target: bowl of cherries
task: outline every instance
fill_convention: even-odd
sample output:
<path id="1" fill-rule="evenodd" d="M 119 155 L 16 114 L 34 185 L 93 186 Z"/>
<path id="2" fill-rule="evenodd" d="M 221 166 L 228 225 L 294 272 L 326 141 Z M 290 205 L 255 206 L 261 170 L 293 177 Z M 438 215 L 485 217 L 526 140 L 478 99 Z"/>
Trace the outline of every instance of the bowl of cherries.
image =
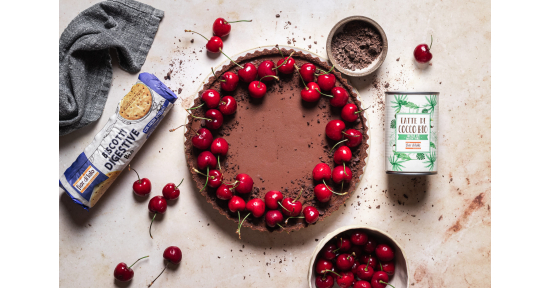
<path id="1" fill-rule="evenodd" d="M 378 229 L 364 225 L 353 225 L 340 228 L 326 236 L 317 246 L 313 254 L 308 272 L 309 288 L 329 288 L 333 287 L 350 288 L 408 288 L 408 264 L 402 247 L 388 234 Z"/>

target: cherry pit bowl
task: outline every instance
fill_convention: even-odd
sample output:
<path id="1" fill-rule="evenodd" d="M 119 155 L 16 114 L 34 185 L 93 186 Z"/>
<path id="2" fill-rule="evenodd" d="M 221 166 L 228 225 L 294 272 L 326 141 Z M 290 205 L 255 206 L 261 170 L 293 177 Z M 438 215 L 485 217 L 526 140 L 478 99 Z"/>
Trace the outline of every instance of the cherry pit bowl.
<path id="1" fill-rule="evenodd" d="M 393 248 L 395 256 L 394 260 L 395 262 L 395 274 L 390 278 L 388 283 L 398 288 L 405 288 L 409 287 L 409 267 L 404 250 L 400 244 L 391 236 L 387 233 L 371 226 L 360 224 L 362 225 L 352 225 L 341 227 L 330 233 L 323 239 L 319 242 L 314 251 L 309 265 L 308 274 L 308 278 L 309 288 L 316 288 L 314 267 L 318 256 L 323 247 L 331 240 L 340 234 L 352 230 L 362 230 L 366 232 L 369 237 L 374 237 L 378 242 L 387 244 Z M 336 283 L 333 287 L 339 287 Z"/>

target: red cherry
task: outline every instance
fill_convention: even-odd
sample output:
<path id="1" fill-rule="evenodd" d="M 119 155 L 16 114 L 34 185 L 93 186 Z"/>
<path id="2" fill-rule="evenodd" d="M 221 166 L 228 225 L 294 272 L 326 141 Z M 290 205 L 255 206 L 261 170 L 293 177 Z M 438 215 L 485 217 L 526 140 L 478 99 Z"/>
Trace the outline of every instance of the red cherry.
<path id="1" fill-rule="evenodd" d="M 339 241 L 336 240 L 336 244 L 339 252 L 346 252 L 350 251 L 351 247 L 352 247 L 351 243 L 349 239 L 345 237 L 340 237 Z"/>
<path id="2" fill-rule="evenodd" d="M 332 276 L 330 275 L 317 275 L 315 280 L 315 284 L 317 288 L 332 288 L 334 285 L 334 280 Z"/>
<path id="3" fill-rule="evenodd" d="M 349 129 L 343 133 L 346 135 L 344 136 L 347 140 L 345 143 L 345 145 L 352 148 L 352 147 L 356 147 L 362 143 L 362 140 L 363 136 L 361 132 L 357 130 L 353 129 Z"/>
<path id="4" fill-rule="evenodd" d="M 341 166 L 336 166 L 333 171 L 332 175 L 332 179 L 334 183 L 339 184 L 343 182 L 344 181 L 347 183 L 351 181 L 352 179 L 352 172 L 350 168 Z"/>
<path id="5" fill-rule="evenodd" d="M 341 87 L 335 87 L 331 89 L 331 93 L 333 97 L 330 100 L 330 105 L 334 106 L 335 107 L 342 107 L 346 105 L 349 97 L 347 90 Z"/>
<path id="6" fill-rule="evenodd" d="M 226 96 L 222 98 L 218 108 L 223 115 L 230 115 L 235 113 L 237 108 L 236 100 L 231 96 Z"/>
<path id="7" fill-rule="evenodd" d="M 388 276 L 385 272 L 381 271 L 376 271 L 372 277 L 371 284 L 372 288 L 385 288 L 388 283 Z"/>
<path id="8" fill-rule="evenodd" d="M 293 198 L 288 197 L 284 199 L 283 200 L 281 204 L 283 208 L 282 211 L 283 214 L 289 217 L 296 217 L 301 214 L 302 208 L 302 203 L 299 201 L 297 201 L 301 196 L 303 189 L 302 189 L 296 199 L 291 199 Z"/>
<path id="9" fill-rule="evenodd" d="M 363 111 L 358 111 L 358 109 L 356 105 L 352 103 L 347 103 L 342 109 L 341 113 L 341 117 L 344 121 L 349 122 L 351 123 L 356 121 L 358 118 L 358 114 Z"/>
<path id="10" fill-rule="evenodd" d="M 394 275 L 395 271 L 395 265 L 393 261 L 388 261 L 390 262 L 381 262 L 381 271 L 383 271 L 387 273 L 390 276 Z"/>
<path id="11" fill-rule="evenodd" d="M 336 82 L 336 78 L 335 75 L 331 74 L 323 74 L 317 77 L 317 82 L 320 88 L 325 91 L 329 91 L 333 89 L 331 88 L 334 88 Z"/>
<path id="12" fill-rule="evenodd" d="M 210 109 L 218 107 L 218 106 L 220 102 L 220 93 L 215 90 L 211 89 L 207 89 L 201 94 L 201 98 L 202 100 L 206 105 Z"/>
<path id="13" fill-rule="evenodd" d="M 429 62 L 432 58 L 432 55 L 430 51 L 430 47 L 425 44 L 419 44 L 414 50 L 414 56 L 415 60 L 419 63 L 425 63 Z M 432 42 L 431 40 L 431 44 L 432 46 Z M 432 36 L 431 39 L 432 41 Z"/>
<path id="14" fill-rule="evenodd" d="M 180 194 L 180 190 L 178 188 L 182 183 L 184 179 L 176 186 L 174 183 L 170 183 L 166 184 L 162 190 L 162 193 L 165 199 L 166 198 L 168 200 L 174 200 L 178 198 Z"/>
<path id="15" fill-rule="evenodd" d="M 379 267 L 377 258 L 376 258 L 371 255 L 362 255 L 359 260 L 360 260 L 360 262 L 369 266 L 374 267 Z"/>
<path id="16" fill-rule="evenodd" d="M 190 30 L 185 30 L 185 32 L 190 32 L 195 33 L 201 36 L 208 41 L 206 45 L 206 50 L 212 53 L 220 53 L 223 48 L 223 42 L 221 38 L 217 36 L 212 36 L 209 40 L 203 35 L 197 32 Z"/>
<path id="17" fill-rule="evenodd" d="M 215 156 L 209 151 L 203 151 L 198 155 L 197 160 L 197 165 L 200 170 L 204 170 L 208 167 L 211 169 L 215 169 L 217 165 L 217 160 Z"/>
<path id="18" fill-rule="evenodd" d="M 266 94 L 267 90 L 267 88 L 265 84 L 259 81 L 254 81 L 249 84 L 248 89 L 249 93 L 252 98 L 257 98 L 255 99 L 261 98 Z"/>
<path id="19" fill-rule="evenodd" d="M 375 253 L 378 259 L 382 261 L 386 262 L 390 261 L 394 259 L 394 253 L 391 247 L 385 244 L 379 244 L 376 248 Z"/>
<path id="20" fill-rule="evenodd" d="M 321 180 L 329 181 L 331 177 L 331 170 L 328 164 L 324 163 L 319 163 L 314 167 L 313 172 L 313 179 L 316 181 L 323 181 Z"/>
<path id="21" fill-rule="evenodd" d="M 336 261 L 336 266 L 339 270 L 343 271 L 347 271 L 351 269 L 354 263 L 354 257 L 350 254 L 344 253 L 337 256 Z"/>
<path id="22" fill-rule="evenodd" d="M 251 63 L 246 63 L 243 67 L 242 69 L 238 70 L 238 75 L 241 80 L 247 83 L 249 83 L 256 79 L 257 73 L 257 68 Z"/>
<path id="23" fill-rule="evenodd" d="M 358 257 L 359 257 L 363 254 L 362 247 L 353 245 L 350 250 L 350 254 L 353 254 L 353 252 L 356 260 L 358 263 Z"/>
<path id="24" fill-rule="evenodd" d="M 377 246 L 377 241 L 374 239 L 370 237 L 367 242 L 365 246 L 364 247 L 364 251 L 369 254 L 370 254 L 374 253 L 375 249 Z"/>
<path id="25" fill-rule="evenodd" d="M 294 71 L 295 60 L 290 56 L 282 58 L 277 62 L 277 66 L 279 71 L 284 74 L 292 74 Z M 286 62 L 285 63 L 285 64 L 282 63 Z"/>
<path id="26" fill-rule="evenodd" d="M 375 272 L 373 267 L 371 265 L 361 264 L 363 265 L 359 265 L 357 269 L 357 277 L 362 280 L 370 281 L 374 273 Z"/>
<path id="27" fill-rule="evenodd" d="M 198 148 L 196 149 L 204 150 L 208 149 L 213 141 L 213 137 L 211 133 L 208 129 L 204 128 L 200 128 L 197 132 L 195 136 L 193 136 L 191 140 L 194 147 Z"/>
<path id="28" fill-rule="evenodd" d="M 264 214 L 265 210 L 265 203 L 260 199 L 256 198 L 251 200 L 246 204 L 246 210 L 250 211 L 254 217 L 258 218 L 262 216 Z"/>
<path id="29" fill-rule="evenodd" d="M 221 87 L 223 90 L 228 91 L 230 92 L 235 90 L 237 86 L 239 81 L 239 77 L 235 73 L 228 71 L 227 71 L 220 77 Z"/>
<path id="30" fill-rule="evenodd" d="M 269 75 L 272 76 L 276 76 L 277 74 L 277 70 L 272 68 L 276 68 L 274 62 L 270 60 L 266 60 L 266 61 L 261 62 L 258 67 L 258 74 L 259 78 L 262 78 Z M 273 80 L 273 77 L 266 77 L 263 81 L 265 82 L 269 82 Z"/>
<path id="31" fill-rule="evenodd" d="M 223 178 L 223 177 L 222 173 L 218 170 L 210 170 L 208 176 L 209 174 L 209 177 L 207 185 L 208 186 L 212 188 L 216 188 L 218 187 L 222 184 Z"/>
<path id="32" fill-rule="evenodd" d="M 323 203 L 328 202 L 331 198 L 333 193 L 331 188 L 324 184 L 319 184 L 315 186 L 314 191 L 315 197 L 316 197 L 318 201 Z"/>
<path id="33" fill-rule="evenodd" d="M 241 197 L 237 196 L 233 196 L 230 200 L 228 204 L 228 207 L 230 211 L 234 213 L 237 212 L 244 211 L 246 206 L 245 202 Z"/>
<path id="34" fill-rule="evenodd" d="M 342 288 L 348 288 L 352 286 L 354 282 L 354 274 L 350 271 L 346 271 L 348 272 L 342 272 L 339 277 L 336 277 L 336 283 Z"/>
<path id="35" fill-rule="evenodd" d="M 311 206 L 308 206 L 303 209 L 303 213 L 305 218 L 305 221 L 309 224 L 313 224 L 317 222 L 319 218 L 319 212 L 315 207 Z"/>
<path id="36" fill-rule="evenodd" d="M 331 120 L 331 121 L 327 123 L 325 131 L 328 138 L 333 139 L 331 140 L 339 141 L 343 139 L 343 133 L 342 133 L 345 128 L 345 124 L 343 121 L 339 120 Z"/>
<path id="37" fill-rule="evenodd" d="M 371 288 L 371 286 L 369 282 L 362 280 L 355 282 L 355 285 L 354 283 L 353 288 Z"/>
<path id="38" fill-rule="evenodd" d="M 350 161 L 352 157 L 352 153 L 349 147 L 345 146 L 340 146 L 334 153 L 334 162 L 339 165 L 343 164 L 344 162 L 348 162 Z"/>
<path id="39" fill-rule="evenodd" d="M 360 264 L 360 262 L 356 259 L 356 255 L 355 258 L 355 263 L 354 261 L 353 265 L 351 269 L 351 272 L 354 274 L 356 274 L 358 267 Z M 354 248 L 358 247 L 357 246 L 353 246 L 351 249 L 351 251 L 355 250 Z"/>
<path id="40" fill-rule="evenodd" d="M 150 180 L 147 178 L 140 178 L 139 175 L 135 169 L 129 167 L 127 168 L 130 169 L 134 171 L 137 175 L 138 176 L 138 180 L 134 181 L 134 182 L 132 187 L 135 194 L 141 196 L 148 196 L 151 191 L 152 188 Z"/>
<path id="41" fill-rule="evenodd" d="M 221 199 L 222 200 L 230 200 L 233 196 L 233 192 L 232 194 L 233 187 L 230 185 L 222 184 L 217 188 L 216 193 L 217 198 Z"/>
<path id="42" fill-rule="evenodd" d="M 222 138 L 218 138 L 214 139 L 211 145 L 211 152 L 216 155 L 225 156 L 227 155 L 229 146 L 226 140 Z"/>
<path id="43" fill-rule="evenodd" d="M 321 95 L 319 92 L 319 87 L 317 83 L 313 82 L 308 82 L 307 87 L 301 90 L 301 97 L 303 101 L 310 102 L 315 102 L 319 100 Z"/>
<path id="44" fill-rule="evenodd" d="M 237 184 L 235 188 L 236 192 L 243 194 L 246 194 L 251 192 L 253 188 L 254 182 L 252 178 L 249 175 L 245 174 L 239 174 L 236 176 Z"/>
<path id="45" fill-rule="evenodd" d="M 167 268 L 169 263 L 172 263 L 176 265 L 180 263 L 182 259 L 182 253 L 180 249 L 176 246 L 168 246 L 163 253 L 163 257 L 167 262 L 165 267 L 162 271 L 147 287 L 151 287 L 156 280 L 160 277 L 166 269 Z"/>
<path id="46" fill-rule="evenodd" d="M 134 275 L 134 271 L 130 268 L 134 265 L 140 260 L 148 257 L 150 256 L 145 256 L 141 258 L 140 258 L 131 265 L 129 267 L 123 262 L 120 263 L 115 267 L 114 274 L 115 279 L 124 282 L 128 281 L 132 279 Z"/>
<path id="47" fill-rule="evenodd" d="M 301 76 L 305 82 L 313 82 L 314 80 L 314 75 L 316 70 L 316 66 L 315 65 L 310 63 L 307 63 L 302 65 L 299 71 L 301 75 Z"/>
<path id="48" fill-rule="evenodd" d="M 365 232 L 356 230 L 351 233 L 350 241 L 351 239 L 352 244 L 359 246 L 365 245 L 366 244 L 368 239 L 368 235 Z"/>
<path id="49" fill-rule="evenodd" d="M 211 109 L 205 112 L 205 118 L 207 118 L 210 120 L 205 120 L 205 124 L 208 129 L 214 130 L 218 129 L 222 126 L 223 122 L 223 116 L 221 112 L 219 110 L 215 109 Z"/>
<path id="50" fill-rule="evenodd" d="M 279 204 L 277 204 L 283 200 L 283 196 L 281 192 L 279 191 L 273 190 L 268 192 L 265 195 L 265 203 L 268 209 L 275 210 L 273 209 L 278 209 Z"/>
<path id="51" fill-rule="evenodd" d="M 277 225 L 281 226 L 280 225 L 280 224 L 283 220 L 283 216 L 281 212 L 278 210 L 268 210 L 265 217 L 266 224 L 270 227 L 274 227 Z"/>
<path id="52" fill-rule="evenodd" d="M 332 260 L 336 258 L 337 256 L 336 252 L 337 246 L 334 244 L 328 244 L 322 248 L 320 252 L 321 257 L 326 258 L 324 259 Z"/>
<path id="53" fill-rule="evenodd" d="M 318 260 L 315 266 L 315 272 L 318 274 L 323 274 L 327 272 L 327 270 L 332 270 L 333 268 L 333 264 L 329 260 L 323 259 L 319 259 L 321 260 Z"/>
<path id="54" fill-rule="evenodd" d="M 223 18 L 218 18 L 214 21 L 213 26 L 213 31 L 214 35 L 216 35 L 220 37 L 223 37 L 228 36 L 231 30 L 231 26 L 230 23 L 243 22 L 252 22 L 252 20 L 241 20 L 228 22 Z"/>
<path id="55" fill-rule="evenodd" d="M 156 196 L 152 198 L 151 198 L 148 204 L 148 208 L 151 213 L 154 213 L 154 215 L 151 222 L 149 230 L 150 237 L 153 238 L 152 236 L 151 229 L 156 216 L 158 213 L 163 214 L 166 212 L 167 208 L 167 203 L 166 199 L 162 196 Z"/>

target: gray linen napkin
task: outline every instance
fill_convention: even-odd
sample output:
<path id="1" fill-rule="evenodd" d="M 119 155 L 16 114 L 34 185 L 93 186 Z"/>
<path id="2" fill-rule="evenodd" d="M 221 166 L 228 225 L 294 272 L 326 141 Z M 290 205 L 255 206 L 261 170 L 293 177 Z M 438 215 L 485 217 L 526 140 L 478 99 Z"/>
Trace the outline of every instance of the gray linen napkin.
<path id="1" fill-rule="evenodd" d="M 112 68 L 109 48 L 115 48 L 121 68 L 129 73 L 137 73 L 144 63 L 157 31 L 164 12 L 147 5 L 131 0 L 109 0 L 92 6 L 79 14 L 68 26 L 61 35 L 59 42 L 59 132 L 62 136 L 96 121 L 101 115 L 106 102 L 112 79 Z"/>

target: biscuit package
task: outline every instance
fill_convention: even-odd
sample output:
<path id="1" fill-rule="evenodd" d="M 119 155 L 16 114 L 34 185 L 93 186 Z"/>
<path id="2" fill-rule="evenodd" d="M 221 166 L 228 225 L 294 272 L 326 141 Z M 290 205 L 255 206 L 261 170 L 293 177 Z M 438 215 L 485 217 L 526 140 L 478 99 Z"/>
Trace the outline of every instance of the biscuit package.
<path id="1" fill-rule="evenodd" d="M 79 204 L 86 209 L 93 207 L 138 151 L 172 107 L 178 97 L 156 77 L 148 73 L 141 73 L 138 78 L 139 80 L 123 98 L 120 102 L 114 114 L 109 119 L 107 123 L 67 170 L 60 177 L 59 184 L 75 203 Z"/>

